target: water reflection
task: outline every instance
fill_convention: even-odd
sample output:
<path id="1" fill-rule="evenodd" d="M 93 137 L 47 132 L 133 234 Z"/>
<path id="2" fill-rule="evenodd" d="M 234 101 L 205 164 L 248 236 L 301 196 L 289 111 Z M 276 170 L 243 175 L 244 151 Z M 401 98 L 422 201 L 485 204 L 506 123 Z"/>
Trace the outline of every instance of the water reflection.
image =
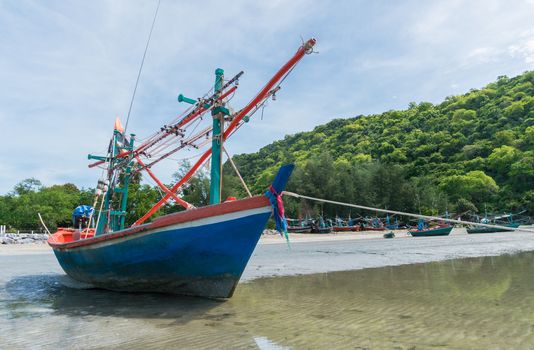
<path id="1" fill-rule="evenodd" d="M 312 348 L 384 348 L 413 349 L 438 347 L 469 349 L 503 348 L 528 349 L 534 344 L 534 278 L 533 253 L 523 253 L 517 255 L 456 260 L 434 263 L 291 277 L 267 278 L 240 285 L 233 298 L 225 302 L 194 298 L 149 294 L 133 294 L 94 290 L 82 290 L 65 287 L 61 282 L 62 275 L 46 274 L 13 277 L 2 286 L 0 281 L 0 343 L 15 347 L 39 346 L 62 347 L 187 348 L 307 349 Z"/>
<path id="2" fill-rule="evenodd" d="M 109 316 L 135 318 L 168 318 L 180 322 L 203 314 L 220 303 L 214 300 L 172 295 L 143 293 L 123 293 L 97 289 L 81 289 L 69 287 L 73 282 L 69 280 L 67 276 L 54 274 L 48 275 L 28 275 L 14 278 L 4 285 L 7 294 L 12 301 L 11 306 L 12 311 L 36 305 L 48 308 L 50 312 L 62 315 L 73 316 Z"/>

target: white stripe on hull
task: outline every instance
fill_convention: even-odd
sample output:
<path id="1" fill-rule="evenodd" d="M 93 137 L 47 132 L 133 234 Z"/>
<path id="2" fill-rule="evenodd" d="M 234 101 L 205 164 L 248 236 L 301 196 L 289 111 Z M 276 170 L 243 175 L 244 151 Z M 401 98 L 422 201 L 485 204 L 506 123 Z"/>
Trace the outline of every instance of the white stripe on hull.
<path id="1" fill-rule="evenodd" d="M 172 230 L 183 229 L 204 226 L 242 218 L 249 216 L 271 212 L 271 206 L 267 206 L 265 207 L 250 209 L 229 213 L 221 215 L 198 219 L 197 220 L 180 223 L 154 229 L 149 229 L 145 231 L 140 231 L 123 237 L 107 240 L 93 244 L 75 247 L 73 248 L 59 249 L 63 251 L 96 249 L 114 244 L 118 241 L 123 242 L 145 236 L 146 235 Z M 119 233 L 119 231 L 113 233 Z"/>

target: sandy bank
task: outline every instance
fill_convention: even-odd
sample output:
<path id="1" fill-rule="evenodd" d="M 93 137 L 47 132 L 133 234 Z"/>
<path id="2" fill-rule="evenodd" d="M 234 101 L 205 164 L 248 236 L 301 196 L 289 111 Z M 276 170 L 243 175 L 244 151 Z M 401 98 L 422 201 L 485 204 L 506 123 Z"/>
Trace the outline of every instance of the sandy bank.
<path id="1" fill-rule="evenodd" d="M 290 236 L 291 246 L 290 250 L 280 236 L 265 237 L 255 251 L 243 275 L 242 280 L 251 280 L 262 277 L 320 273 L 410 264 L 471 257 L 492 256 L 515 253 L 523 251 L 534 251 L 534 233 L 516 232 L 509 232 L 486 234 L 467 234 L 465 229 L 454 229 L 449 236 L 415 238 L 407 235 L 406 231 L 396 232 L 396 239 L 382 239 L 382 233 L 372 232 L 330 234 L 326 235 L 304 235 L 294 234 Z"/>
<path id="2" fill-rule="evenodd" d="M 512 232 L 469 235 L 463 229 L 454 229 L 450 236 L 413 238 L 404 231 L 396 232 L 396 238 L 384 239 L 381 232 L 366 232 L 327 234 L 290 234 L 290 250 L 283 237 L 276 235 L 266 235 L 261 238 L 242 277 L 244 281 L 265 277 L 319 273 L 429 262 L 459 258 L 502 255 L 526 251 L 534 251 L 534 233 Z M 51 249 L 47 244 L 26 244 L 22 245 L 0 245 L 0 264 L 3 257 L 16 256 L 34 256 L 38 261 L 50 263 L 56 273 L 64 273 L 56 262 Z"/>

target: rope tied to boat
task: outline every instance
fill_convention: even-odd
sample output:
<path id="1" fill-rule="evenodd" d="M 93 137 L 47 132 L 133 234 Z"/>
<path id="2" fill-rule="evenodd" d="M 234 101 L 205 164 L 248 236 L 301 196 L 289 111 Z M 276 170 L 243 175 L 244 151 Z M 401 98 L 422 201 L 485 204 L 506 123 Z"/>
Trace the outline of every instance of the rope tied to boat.
<path id="1" fill-rule="evenodd" d="M 285 216 L 285 211 L 282 198 L 282 193 L 278 193 L 272 185 L 268 189 L 265 194 L 269 200 L 271 205 L 273 209 L 273 214 L 277 230 L 281 235 L 285 237 L 289 248 L 290 247 L 289 242 L 289 238 L 287 228 L 287 220 Z"/>
<path id="2" fill-rule="evenodd" d="M 418 218 L 426 220 L 435 220 L 450 223 L 483 227 L 502 229 L 509 231 L 518 231 L 534 233 L 534 230 L 520 227 L 512 227 L 501 225 L 480 223 L 440 217 L 405 212 L 378 208 L 342 202 L 319 198 L 303 195 L 288 191 L 285 191 L 281 194 L 296 198 L 305 199 L 318 202 L 350 207 L 366 210 L 384 213 Z"/>

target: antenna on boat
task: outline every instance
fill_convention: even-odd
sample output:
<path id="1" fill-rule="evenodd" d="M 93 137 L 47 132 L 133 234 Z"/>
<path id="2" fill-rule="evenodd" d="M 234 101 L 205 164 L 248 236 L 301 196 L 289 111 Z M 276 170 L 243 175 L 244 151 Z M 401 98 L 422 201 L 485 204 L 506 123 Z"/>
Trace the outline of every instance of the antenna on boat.
<path id="1" fill-rule="evenodd" d="M 160 5 L 161 0 L 158 0 L 157 6 L 155 11 L 154 16 L 149 34 L 146 44 L 141 63 L 138 72 L 137 77 L 132 96 L 130 103 L 126 121 L 123 134 L 126 135 L 127 130 L 131 112 L 137 89 L 144 63 L 146 55 L 149 45 L 157 16 Z"/>

